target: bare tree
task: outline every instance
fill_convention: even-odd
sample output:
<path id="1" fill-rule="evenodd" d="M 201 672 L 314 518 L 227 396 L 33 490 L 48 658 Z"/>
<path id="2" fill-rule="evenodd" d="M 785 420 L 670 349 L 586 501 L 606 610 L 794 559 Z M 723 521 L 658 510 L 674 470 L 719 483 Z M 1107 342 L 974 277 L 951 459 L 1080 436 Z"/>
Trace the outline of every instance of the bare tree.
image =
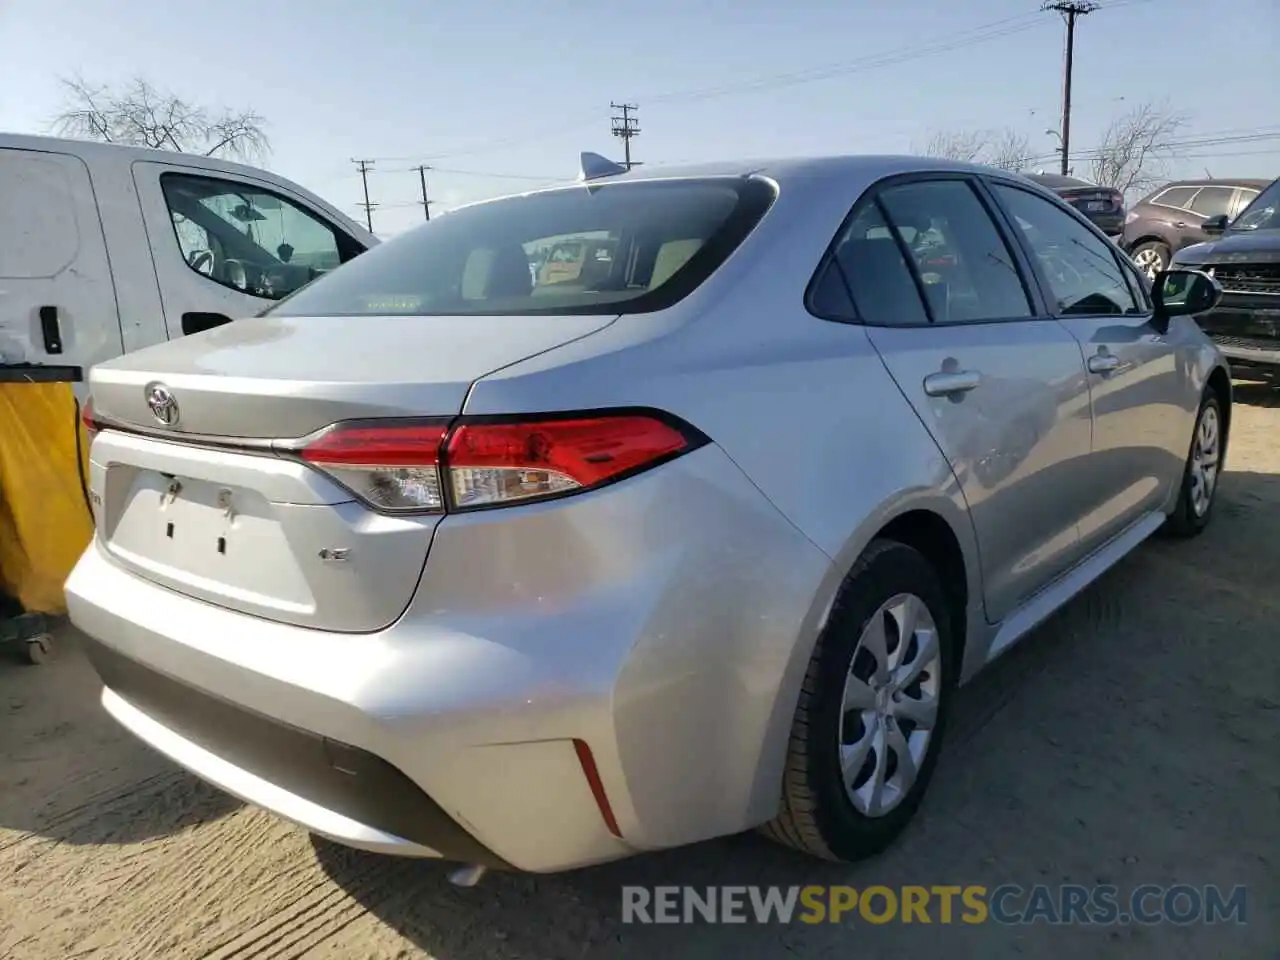
<path id="1" fill-rule="evenodd" d="M 982 131 L 935 131 L 922 151 L 923 155 L 966 162 L 977 162 L 988 146 L 988 135 Z"/>
<path id="2" fill-rule="evenodd" d="M 924 155 L 961 161 L 979 163 L 1014 172 L 1021 170 L 1034 156 L 1027 136 L 1007 128 L 1002 130 L 953 131 L 936 131 L 921 151 Z"/>
<path id="3" fill-rule="evenodd" d="M 61 135 L 210 156 L 220 156 L 248 160 L 261 160 L 269 153 L 270 145 L 265 129 L 265 119 L 255 111 L 224 108 L 215 112 L 172 93 L 159 90 L 143 78 L 136 78 L 119 88 L 91 84 L 78 77 L 62 80 L 67 96 L 66 108 L 53 119 L 53 129 Z"/>
<path id="4" fill-rule="evenodd" d="M 1011 172 L 1020 172 L 1036 157 L 1028 137 L 1011 129 L 1007 129 L 993 134 L 985 152 L 983 162 L 992 167 Z"/>
<path id="5" fill-rule="evenodd" d="M 1115 188 L 1126 195 L 1152 188 L 1167 179 L 1167 165 L 1177 152 L 1175 136 L 1188 122 L 1187 115 L 1147 102 L 1113 120 L 1104 134 L 1099 147 L 1089 153 L 1092 180 L 1101 185 Z"/>

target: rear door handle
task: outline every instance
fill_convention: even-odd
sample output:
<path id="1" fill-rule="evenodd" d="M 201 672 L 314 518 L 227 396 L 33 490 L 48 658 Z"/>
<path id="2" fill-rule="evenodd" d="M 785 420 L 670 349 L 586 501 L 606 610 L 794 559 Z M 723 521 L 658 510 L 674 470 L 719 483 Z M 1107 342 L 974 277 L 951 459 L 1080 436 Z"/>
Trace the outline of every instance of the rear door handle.
<path id="1" fill-rule="evenodd" d="M 1187 228 L 1188 224 L 1183 221 L 1177 221 L 1172 225 L 1176 228 L 1183 229 Z"/>
<path id="2" fill-rule="evenodd" d="M 976 371 L 958 371 L 954 372 L 942 372 L 931 374 L 924 379 L 924 390 L 927 395 L 936 397 L 953 395 L 967 392 L 974 389 L 979 385 L 981 378 L 980 373 Z"/>
<path id="3" fill-rule="evenodd" d="M 1120 364 L 1119 358 L 1114 355 L 1108 354 L 1096 354 L 1088 359 L 1087 365 L 1088 369 L 1091 373 L 1102 374 L 1108 373 L 1117 369 Z"/>

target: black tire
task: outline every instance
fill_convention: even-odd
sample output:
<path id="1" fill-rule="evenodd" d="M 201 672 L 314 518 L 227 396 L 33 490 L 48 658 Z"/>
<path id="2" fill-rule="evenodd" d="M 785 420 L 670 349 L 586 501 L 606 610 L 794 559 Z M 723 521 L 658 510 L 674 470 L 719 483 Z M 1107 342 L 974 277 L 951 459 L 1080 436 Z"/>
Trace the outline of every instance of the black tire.
<path id="1" fill-rule="evenodd" d="M 1159 270 L 1168 269 L 1171 259 L 1171 251 L 1169 246 L 1163 242 L 1150 240 L 1136 244 L 1130 252 L 1130 256 L 1136 263 L 1141 253 L 1150 252 L 1159 257 Z"/>
<path id="2" fill-rule="evenodd" d="M 1176 507 L 1169 515 L 1161 529 L 1162 533 L 1172 537 L 1187 539 L 1199 535 L 1209 524 L 1220 485 L 1225 448 L 1224 425 L 1220 400 L 1214 391 L 1207 389 L 1197 413 Z M 1217 417 L 1219 433 L 1217 474 L 1207 507 L 1202 513 L 1197 513 L 1193 505 L 1193 463 L 1195 458 L 1197 437 L 1207 409 L 1212 409 Z"/>
<path id="3" fill-rule="evenodd" d="M 877 540 L 870 545 L 848 575 L 810 661 L 794 719 L 783 781 L 780 815 L 760 828 L 768 838 L 825 860 L 851 862 L 881 853 L 901 834 L 916 813 L 933 772 L 944 737 L 955 677 L 951 613 L 945 592 L 933 567 L 917 550 L 895 541 Z M 937 626 L 941 669 L 935 730 L 914 782 L 897 806 L 884 815 L 873 817 L 857 811 L 847 795 L 840 769 L 839 736 L 843 690 L 865 625 L 885 602 L 902 593 L 913 594 L 923 600 Z"/>

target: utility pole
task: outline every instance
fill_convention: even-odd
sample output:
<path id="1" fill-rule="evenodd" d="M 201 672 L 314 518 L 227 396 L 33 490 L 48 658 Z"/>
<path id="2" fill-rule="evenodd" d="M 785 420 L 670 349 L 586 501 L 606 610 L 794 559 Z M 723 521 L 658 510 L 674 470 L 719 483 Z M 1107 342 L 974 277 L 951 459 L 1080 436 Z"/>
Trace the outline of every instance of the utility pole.
<path id="1" fill-rule="evenodd" d="M 430 220 L 429 206 L 431 202 L 428 197 L 427 182 L 426 184 L 425 172 L 431 168 L 425 165 L 420 165 L 414 168 L 419 173 L 420 177 L 422 200 L 421 202 L 424 209 L 425 219 Z"/>
<path id="2" fill-rule="evenodd" d="M 638 122 L 631 114 L 638 109 L 638 105 L 626 103 L 619 104 L 611 102 L 611 109 L 621 111 L 621 116 L 612 116 L 612 133 L 623 140 L 625 157 L 624 164 L 627 171 L 631 170 L 633 165 L 630 144 L 632 138 L 640 133 Z"/>
<path id="3" fill-rule="evenodd" d="M 1042 6 L 1043 11 L 1056 11 L 1062 15 L 1066 23 L 1066 33 L 1064 67 L 1063 99 L 1061 123 L 1061 175 L 1068 175 L 1069 165 L 1071 106 L 1074 42 L 1076 21 L 1078 17 L 1094 12 L 1099 6 L 1092 0 L 1045 0 Z"/>
<path id="4" fill-rule="evenodd" d="M 369 171 L 373 166 L 373 161 L 367 160 L 357 160 L 353 159 L 351 162 L 357 165 L 362 178 L 364 198 L 364 202 L 362 205 L 366 213 L 366 220 L 369 232 L 372 233 L 373 229 L 371 214 L 373 207 L 377 205 L 370 202 L 369 196 L 367 176 Z"/>

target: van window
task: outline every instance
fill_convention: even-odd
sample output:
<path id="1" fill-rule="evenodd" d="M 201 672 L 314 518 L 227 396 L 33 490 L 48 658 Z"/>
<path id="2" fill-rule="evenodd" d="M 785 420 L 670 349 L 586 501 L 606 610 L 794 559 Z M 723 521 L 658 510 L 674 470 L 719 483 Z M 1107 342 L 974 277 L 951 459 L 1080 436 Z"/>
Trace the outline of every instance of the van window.
<path id="1" fill-rule="evenodd" d="M 59 158 L 21 151 L 0 150 L 0 279 L 30 279 L 54 277 L 75 261 L 79 247 L 79 233 L 75 207 L 76 193 Z"/>
<path id="2" fill-rule="evenodd" d="M 188 267 L 213 281 L 261 298 L 281 299 L 361 252 L 354 240 L 302 206 L 278 194 L 241 182 L 166 172 L 160 181 L 179 248 Z"/>
<path id="3" fill-rule="evenodd" d="M 691 292 L 716 270 L 762 217 L 774 197 L 773 187 L 761 179 L 723 177 L 583 184 L 477 204 L 442 215 L 370 251 L 348 267 L 320 280 L 268 312 L 278 315 L 517 315 L 641 313 L 666 308 Z"/>

